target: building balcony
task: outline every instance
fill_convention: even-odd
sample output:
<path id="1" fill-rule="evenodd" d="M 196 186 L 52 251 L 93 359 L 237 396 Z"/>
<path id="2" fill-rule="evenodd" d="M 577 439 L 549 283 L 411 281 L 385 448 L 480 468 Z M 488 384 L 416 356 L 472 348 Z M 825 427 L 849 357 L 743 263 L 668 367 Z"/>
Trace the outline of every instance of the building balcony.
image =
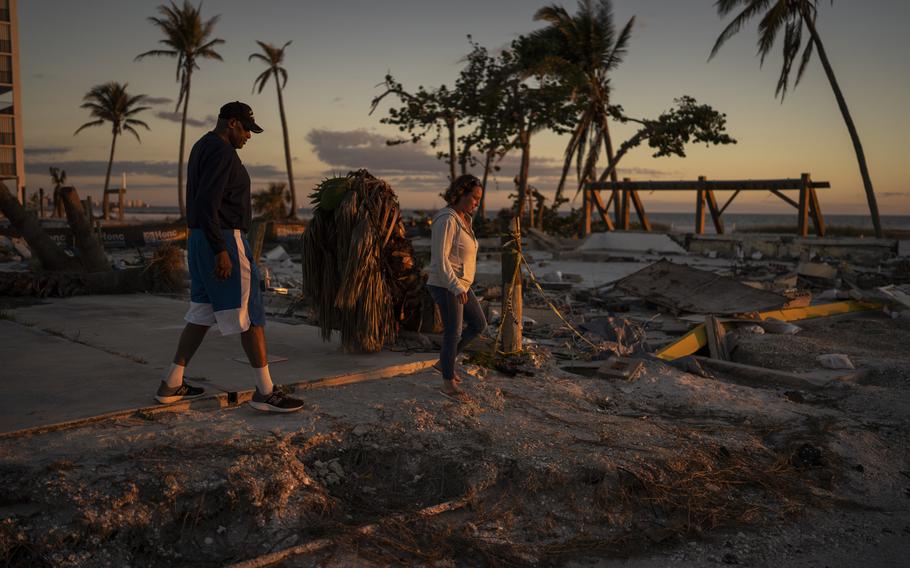
<path id="1" fill-rule="evenodd" d="M 0 84 L 12 85 L 13 81 L 13 76 L 12 71 L 0 71 Z"/>
<path id="2" fill-rule="evenodd" d="M 5 22 L 10 22 L 11 20 L 11 14 L 9 9 L 7 8 L 0 8 L 0 21 Z"/>
<path id="3" fill-rule="evenodd" d="M 12 40 L 0 40 L 0 53 L 12 54 Z"/>
<path id="4" fill-rule="evenodd" d="M 15 163 L 0 162 L 0 176 L 9 176 L 16 177 L 17 173 L 16 171 L 16 167 Z"/>

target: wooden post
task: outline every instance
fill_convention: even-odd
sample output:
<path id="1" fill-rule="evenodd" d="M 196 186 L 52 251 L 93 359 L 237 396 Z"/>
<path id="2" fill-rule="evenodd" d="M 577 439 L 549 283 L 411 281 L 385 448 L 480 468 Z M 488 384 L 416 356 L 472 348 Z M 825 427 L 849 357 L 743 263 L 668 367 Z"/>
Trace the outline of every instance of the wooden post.
<path id="1" fill-rule="evenodd" d="M 44 191 L 43 187 L 39 187 L 38 193 L 39 195 L 39 219 L 44 217 Z"/>
<path id="2" fill-rule="evenodd" d="M 601 198 L 599 190 L 589 190 L 593 202 L 606 226 L 607 231 L 614 231 L 614 224 L 608 213 L 608 211 L 610 204 L 604 205 Z"/>
<path id="3" fill-rule="evenodd" d="M 710 356 L 715 359 L 729 360 L 729 355 L 725 340 L 725 327 L 718 321 L 716 316 L 710 314 L 705 316 L 705 328 L 709 349 Z"/>
<path id="4" fill-rule="evenodd" d="M 799 193 L 798 220 L 798 234 L 803 237 L 808 236 L 808 212 L 809 190 L 811 187 L 810 177 L 808 173 L 803 173 L 801 176 L 801 181 Z"/>
<path id="5" fill-rule="evenodd" d="M 820 209 L 820 206 L 815 189 L 810 186 L 809 193 L 810 212 L 812 216 L 817 235 L 820 237 L 825 237 L 826 229 L 823 215 Z"/>
<path id="6" fill-rule="evenodd" d="M 622 201 L 622 221 L 620 226 L 622 230 L 629 230 L 630 226 L 630 213 L 629 196 L 630 190 L 628 189 L 628 185 L 631 180 L 630 178 L 623 178 Z"/>
<path id="7" fill-rule="evenodd" d="M 638 194 L 637 190 L 632 190 L 630 193 L 633 206 L 635 207 L 637 214 L 643 230 L 650 232 L 652 229 L 651 225 Z"/>
<path id="8" fill-rule="evenodd" d="M 583 218 L 580 237 L 587 237 L 591 232 L 591 201 L 589 193 L 590 191 L 585 184 L 582 190 L 582 195 L 583 199 L 582 204 L 583 214 Z"/>
<path id="9" fill-rule="evenodd" d="M 506 353 L 521 351 L 522 347 L 522 290 L 520 258 L 521 250 L 519 221 L 517 217 L 512 222 L 511 232 L 502 237 L 501 269 L 502 283 L 502 306 L 501 310 L 502 324 L 502 343 L 501 350 Z"/>
<path id="10" fill-rule="evenodd" d="M 712 217 L 712 220 L 717 234 L 724 234 L 724 228 L 721 216 L 721 212 L 719 209 L 713 190 L 706 190 L 705 192 L 707 200 L 707 204 Z"/>
<path id="11" fill-rule="evenodd" d="M 706 179 L 705 176 L 699 176 L 698 180 L 696 208 L 695 227 L 695 234 L 704 234 L 705 214 L 705 203 L 706 199 L 705 192 L 705 183 Z"/>

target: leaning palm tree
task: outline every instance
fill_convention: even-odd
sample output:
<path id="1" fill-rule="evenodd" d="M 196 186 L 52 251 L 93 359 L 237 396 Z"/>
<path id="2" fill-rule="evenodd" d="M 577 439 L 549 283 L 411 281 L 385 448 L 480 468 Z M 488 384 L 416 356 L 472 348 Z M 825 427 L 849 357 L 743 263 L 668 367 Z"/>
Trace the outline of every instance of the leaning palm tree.
<path id="1" fill-rule="evenodd" d="M 283 101 L 283 90 L 288 78 L 287 71 L 282 66 L 285 48 L 292 42 L 289 41 L 279 48 L 267 43 L 255 41 L 262 49 L 263 53 L 254 53 L 249 56 L 249 60 L 258 59 L 270 66 L 258 76 L 254 82 L 254 91 L 258 86 L 258 92 L 261 93 L 270 77 L 274 77 L 278 98 L 279 109 L 284 140 L 284 146 L 291 203 L 289 218 L 296 218 L 297 210 L 297 205 L 290 150 L 287 124 Z"/>
<path id="2" fill-rule="evenodd" d="M 580 115 L 566 147 L 562 172 L 554 199 L 557 206 L 560 202 L 567 175 L 575 161 L 579 187 L 594 176 L 598 156 L 603 146 L 607 155 L 608 165 L 613 163 L 613 150 L 608 123 L 610 100 L 610 74 L 622 61 L 626 53 L 635 19 L 631 18 L 618 34 L 615 27 L 611 0 L 580 0 L 575 15 L 569 14 L 563 6 L 553 5 L 540 8 L 534 16 L 535 20 L 547 22 L 549 26 L 531 34 L 529 45 L 536 46 L 528 55 L 530 67 L 558 76 L 569 85 L 581 109 Z M 611 178 L 616 181 L 615 169 Z"/>
<path id="3" fill-rule="evenodd" d="M 130 132 L 141 142 L 140 136 L 134 127 L 142 127 L 149 131 L 149 126 L 143 121 L 133 118 L 139 113 L 151 107 L 145 106 L 138 106 L 146 99 L 146 95 L 128 95 L 127 90 L 128 83 L 121 84 L 114 81 L 95 86 L 84 96 L 81 108 L 88 109 L 93 120 L 85 123 L 74 132 L 75 135 L 87 128 L 110 123 L 112 131 L 112 140 L 109 159 L 107 167 L 102 200 L 103 219 L 108 219 L 109 213 L 109 198 L 108 191 L 117 138 L 124 131 Z"/>
<path id="4" fill-rule="evenodd" d="M 816 22 L 818 0 L 716 0 L 715 6 L 719 15 L 724 18 L 739 7 L 743 8 L 726 27 L 716 41 L 709 58 L 713 58 L 724 43 L 739 31 L 746 22 L 755 17 L 760 17 L 759 28 L 758 51 L 762 63 L 770 52 L 780 31 L 784 30 L 783 49 L 783 63 L 775 94 L 783 99 L 788 91 L 793 65 L 799 56 L 800 62 L 794 86 L 798 85 L 813 54 L 816 49 L 846 125 L 854 147 L 875 231 L 877 238 L 883 236 L 876 199 L 860 138 L 838 83 L 817 29 Z M 802 45 L 803 25 L 808 30 L 810 38 L 800 56 Z"/>
<path id="5" fill-rule="evenodd" d="M 134 60 L 140 60 L 148 56 L 157 56 L 177 58 L 176 78 L 180 85 L 179 94 L 175 110 L 179 111 L 183 104 L 178 165 L 178 202 L 181 218 L 185 218 L 186 214 L 183 186 L 186 123 L 192 76 L 193 71 L 199 69 L 197 59 L 214 59 L 222 61 L 222 57 L 214 49 L 218 44 L 223 44 L 224 40 L 211 37 L 220 15 L 203 22 L 201 15 L 201 2 L 199 7 L 194 7 L 189 1 L 185 0 L 183 6 L 179 7 L 172 1 L 169 6 L 159 5 L 158 10 L 162 17 L 149 17 L 148 20 L 160 30 L 165 37 L 158 41 L 168 48 L 147 51 L 137 56 Z"/>

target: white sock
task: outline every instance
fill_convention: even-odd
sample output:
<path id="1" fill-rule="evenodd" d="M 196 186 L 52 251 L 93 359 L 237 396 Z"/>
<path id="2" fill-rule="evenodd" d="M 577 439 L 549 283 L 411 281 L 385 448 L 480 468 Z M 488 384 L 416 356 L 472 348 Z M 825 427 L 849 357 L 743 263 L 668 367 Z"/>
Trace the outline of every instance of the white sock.
<path id="1" fill-rule="evenodd" d="M 184 376 L 185 366 L 179 365 L 172 363 L 164 379 L 163 379 L 169 388 L 175 388 L 182 385 Z"/>
<path id="2" fill-rule="evenodd" d="M 260 394 L 269 395 L 273 392 L 273 384 L 270 376 L 268 364 L 261 368 L 253 368 L 254 373 L 257 384 L 257 389 Z"/>

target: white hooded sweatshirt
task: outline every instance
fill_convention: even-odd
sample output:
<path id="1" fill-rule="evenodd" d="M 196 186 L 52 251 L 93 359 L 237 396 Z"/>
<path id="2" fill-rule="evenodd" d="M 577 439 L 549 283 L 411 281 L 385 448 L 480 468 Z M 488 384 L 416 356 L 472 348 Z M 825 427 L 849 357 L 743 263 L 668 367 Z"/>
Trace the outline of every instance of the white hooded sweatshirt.
<path id="1" fill-rule="evenodd" d="M 432 238 L 431 253 L 427 284 L 444 288 L 457 295 L 468 291 L 475 278 L 478 244 L 470 224 L 466 223 L 456 211 L 450 207 L 445 207 L 434 215 L 431 227 Z"/>

